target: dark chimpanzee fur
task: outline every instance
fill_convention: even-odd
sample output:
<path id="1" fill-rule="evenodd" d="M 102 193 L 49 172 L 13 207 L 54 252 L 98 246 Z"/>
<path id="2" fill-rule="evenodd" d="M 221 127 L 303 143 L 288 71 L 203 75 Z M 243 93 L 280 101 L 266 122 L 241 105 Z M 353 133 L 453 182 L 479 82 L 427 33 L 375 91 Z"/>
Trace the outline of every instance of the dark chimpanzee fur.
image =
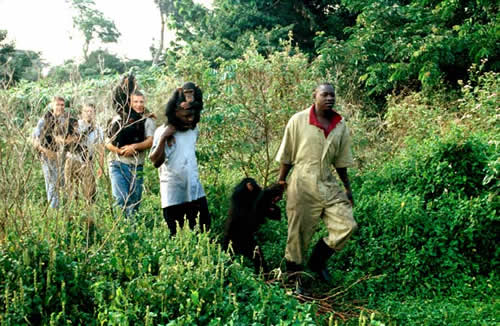
<path id="1" fill-rule="evenodd" d="M 118 147 L 130 144 L 142 142 L 145 138 L 145 123 L 144 114 L 140 114 L 131 109 L 130 102 L 131 96 L 138 93 L 137 83 L 134 75 L 129 74 L 124 76 L 113 92 L 112 101 L 113 108 L 120 118 L 121 119 L 111 119 L 108 123 L 108 137 L 112 139 L 112 144 Z"/>
<path id="2" fill-rule="evenodd" d="M 255 234 L 261 225 L 265 223 L 265 217 L 278 221 L 281 217 L 281 210 L 276 204 L 282 197 L 283 191 L 281 186 L 277 184 L 273 185 L 262 190 L 262 189 L 253 178 L 245 178 L 235 187 L 231 199 L 231 204 L 228 217 L 225 224 L 224 241 L 223 245 L 226 249 L 231 241 L 235 253 L 244 255 L 252 260 L 257 272 L 262 267 L 264 271 L 267 271 L 267 267 L 264 261 L 261 250 L 257 245 L 255 238 Z"/>
<path id="3" fill-rule="evenodd" d="M 112 100 L 112 104 L 114 109 L 125 121 L 130 112 L 130 98 L 133 93 L 137 90 L 137 83 L 134 75 L 131 74 L 123 76 L 123 77 L 119 85 L 117 85 L 113 92 Z"/>
<path id="4" fill-rule="evenodd" d="M 182 87 L 175 90 L 171 97 L 166 106 L 166 115 L 169 123 L 178 129 L 182 131 L 182 125 L 176 116 L 176 110 L 182 107 L 181 103 L 186 103 L 186 109 L 194 110 L 194 117 L 193 128 L 196 126 L 200 119 L 200 114 L 203 109 L 203 102 L 202 91 L 198 86 L 191 82 L 186 82 Z M 191 90 L 194 92 L 193 101 L 191 102 L 187 101 L 186 97 L 184 93 L 187 90 Z"/>

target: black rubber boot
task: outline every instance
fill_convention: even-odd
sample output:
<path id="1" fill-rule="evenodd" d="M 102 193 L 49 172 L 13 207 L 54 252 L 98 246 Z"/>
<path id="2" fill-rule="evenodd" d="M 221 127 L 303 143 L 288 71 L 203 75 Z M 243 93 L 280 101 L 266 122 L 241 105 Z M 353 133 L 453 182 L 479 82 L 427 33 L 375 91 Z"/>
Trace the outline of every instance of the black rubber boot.
<path id="1" fill-rule="evenodd" d="M 286 264 L 286 269 L 288 273 L 293 273 L 303 271 L 303 266 L 294 262 L 288 261 L 287 259 Z"/>
<path id="2" fill-rule="evenodd" d="M 326 266 L 327 260 L 334 254 L 335 250 L 331 248 L 321 239 L 320 239 L 315 246 L 311 255 L 308 265 L 311 270 L 312 271 L 318 274 L 320 280 L 327 283 L 331 282 L 331 277 Z"/>
<path id="3" fill-rule="evenodd" d="M 289 275 L 289 282 L 293 283 L 295 288 L 294 292 L 297 294 L 302 295 L 309 295 L 309 293 L 305 288 L 303 282 L 302 276 L 304 269 L 304 267 L 300 264 L 298 264 L 294 262 L 286 261 L 286 270 Z"/>

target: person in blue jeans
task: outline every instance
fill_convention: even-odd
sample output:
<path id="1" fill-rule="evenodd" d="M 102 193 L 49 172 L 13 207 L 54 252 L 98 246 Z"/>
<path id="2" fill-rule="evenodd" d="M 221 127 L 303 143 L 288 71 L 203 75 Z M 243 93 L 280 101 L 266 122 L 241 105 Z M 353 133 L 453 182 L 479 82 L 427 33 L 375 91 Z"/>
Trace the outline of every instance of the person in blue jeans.
<path id="1" fill-rule="evenodd" d="M 135 90 L 131 93 L 129 105 L 111 120 L 108 130 L 108 138 L 105 146 L 110 151 L 109 156 L 109 169 L 113 196 L 117 205 L 122 209 L 127 217 L 136 213 L 139 207 L 142 195 L 143 183 L 143 166 L 147 150 L 151 148 L 155 129 L 155 121 L 147 114 L 145 114 L 145 96 L 140 92 Z"/>
<path id="2" fill-rule="evenodd" d="M 59 207 L 59 189 L 63 186 L 64 176 L 63 172 L 65 152 L 64 151 L 65 145 L 68 141 L 68 129 L 69 115 L 65 110 L 65 99 L 59 96 L 55 96 L 50 103 L 50 108 L 38 122 L 32 136 L 33 145 L 39 153 L 43 171 L 45 182 L 47 198 L 50 206 L 55 209 Z"/>

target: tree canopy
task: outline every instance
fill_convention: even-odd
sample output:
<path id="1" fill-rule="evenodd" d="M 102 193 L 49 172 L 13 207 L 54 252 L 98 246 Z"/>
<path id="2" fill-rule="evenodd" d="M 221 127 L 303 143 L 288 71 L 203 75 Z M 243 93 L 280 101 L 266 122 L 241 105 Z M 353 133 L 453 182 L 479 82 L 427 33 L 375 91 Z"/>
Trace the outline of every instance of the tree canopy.
<path id="1" fill-rule="evenodd" d="M 0 87 L 8 87 L 22 79 L 37 81 L 41 74 L 41 71 L 45 64 L 42 61 L 40 57 L 40 53 L 33 51 L 16 49 L 14 42 L 6 42 L 7 34 L 7 30 L 0 30 Z"/>
<path id="2" fill-rule="evenodd" d="M 406 89 L 413 90 L 433 90 L 437 87 L 458 88 L 457 81 L 467 79 L 469 67 L 473 64 L 483 64 L 487 69 L 498 70 L 500 46 L 498 40 L 500 29 L 498 7 L 494 0 L 467 0 L 463 1 L 445 0 L 372 0 L 300 1 L 284 0 L 280 1 L 262 0 L 241 1 L 237 0 L 214 0 L 212 9 L 193 4 L 193 0 L 157 0 L 164 5 L 163 10 L 169 12 L 170 22 L 169 27 L 177 31 L 177 39 L 170 48 L 167 60 L 176 61 L 180 53 L 188 53 L 202 57 L 216 67 L 221 60 L 239 58 L 255 39 L 258 44 L 258 52 L 266 56 L 282 48 L 282 40 L 291 35 L 296 45 L 312 59 L 319 57 L 323 64 L 323 73 L 333 78 L 340 89 L 351 93 L 351 98 L 358 98 L 359 92 L 365 94 L 362 98 L 379 106 L 385 104 L 385 95 Z"/>
<path id="3" fill-rule="evenodd" d="M 457 81 L 467 79 L 469 67 L 484 60 L 489 69 L 498 70 L 500 47 L 498 40 L 500 29 L 498 9 L 495 1 L 480 1 L 424 0 L 344 1 L 347 10 L 356 15 L 356 24 L 346 29 L 349 36 L 347 40 L 339 40 L 326 35 L 318 37 L 318 53 L 322 54 L 325 61 L 325 70 L 329 67 L 338 67 L 344 79 L 344 86 L 355 85 L 364 89 L 370 97 L 384 97 L 391 92 L 406 89 L 421 90 L 431 90 L 442 85 L 449 87 L 457 87 Z"/>
<path id="4" fill-rule="evenodd" d="M 73 18 L 73 22 L 75 27 L 82 32 L 85 40 L 83 48 L 83 54 L 86 61 L 88 57 L 89 46 L 92 40 L 97 39 L 104 43 L 112 43 L 116 42 L 121 34 L 117 29 L 113 21 L 105 17 L 103 13 L 95 8 L 95 4 L 94 0 L 71 0 L 70 5 L 77 11 Z"/>
<path id="5" fill-rule="evenodd" d="M 281 41 L 287 39 L 290 33 L 301 50 L 313 56 L 315 50 L 314 36 L 321 31 L 327 35 L 341 39 L 345 38 L 344 28 L 354 24 L 354 17 L 339 0 L 335 1 L 316 0 L 312 1 L 280 1 L 258 0 L 247 1 L 231 0 L 214 0 L 212 10 L 196 4 L 191 0 L 164 1 L 158 1 L 164 4 L 164 9 L 170 12 L 171 21 L 169 27 L 177 31 L 177 39 L 174 45 L 174 49 L 178 49 L 187 43 L 190 51 L 202 55 L 210 61 L 214 62 L 216 58 L 231 59 L 240 57 L 245 50 L 250 44 L 252 38 L 258 40 L 260 53 L 267 55 L 282 48 Z"/>

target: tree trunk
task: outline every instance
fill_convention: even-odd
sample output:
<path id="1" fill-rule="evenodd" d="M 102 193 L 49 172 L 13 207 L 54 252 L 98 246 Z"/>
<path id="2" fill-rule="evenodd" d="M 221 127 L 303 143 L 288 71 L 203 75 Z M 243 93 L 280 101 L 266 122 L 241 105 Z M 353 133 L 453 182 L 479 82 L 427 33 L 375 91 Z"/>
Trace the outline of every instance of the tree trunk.
<path id="1" fill-rule="evenodd" d="M 83 47 L 83 52 L 85 63 L 88 59 L 88 53 L 89 45 L 90 41 L 88 40 L 86 40 Z"/>
<path id="2" fill-rule="evenodd" d="M 160 43 L 159 47 L 154 56 L 152 65 L 154 66 L 157 65 L 158 61 L 160 56 L 163 51 L 164 41 L 165 19 L 165 15 L 162 15 L 164 14 L 160 12 L 161 20 L 161 26 Z"/>

